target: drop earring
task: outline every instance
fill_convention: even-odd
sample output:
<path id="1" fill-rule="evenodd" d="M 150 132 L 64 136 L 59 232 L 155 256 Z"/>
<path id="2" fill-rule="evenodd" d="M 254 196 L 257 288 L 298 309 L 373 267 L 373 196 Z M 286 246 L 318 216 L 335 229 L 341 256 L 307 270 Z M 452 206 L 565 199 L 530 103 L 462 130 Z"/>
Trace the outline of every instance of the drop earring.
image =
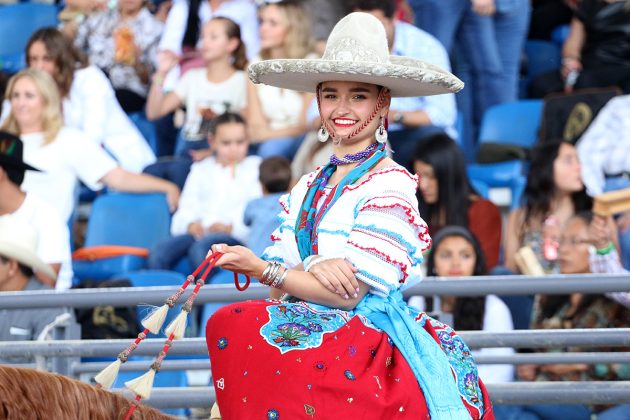
<path id="1" fill-rule="evenodd" d="M 328 140 L 329 136 L 329 133 L 326 128 L 322 125 L 320 129 L 318 130 L 317 135 L 318 141 L 324 143 Z"/>
<path id="2" fill-rule="evenodd" d="M 381 144 L 386 143 L 388 138 L 388 134 L 387 131 L 384 126 L 383 119 L 381 116 L 379 127 L 376 129 L 375 134 L 376 141 Z"/>

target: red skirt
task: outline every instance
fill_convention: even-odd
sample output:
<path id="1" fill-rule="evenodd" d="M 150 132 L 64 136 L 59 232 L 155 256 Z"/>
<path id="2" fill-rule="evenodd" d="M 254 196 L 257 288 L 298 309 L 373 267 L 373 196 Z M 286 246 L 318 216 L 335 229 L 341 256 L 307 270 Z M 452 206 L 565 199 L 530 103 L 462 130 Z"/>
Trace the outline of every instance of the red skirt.
<path id="1" fill-rule="evenodd" d="M 430 418 L 425 399 L 411 368 L 388 336 L 361 316 L 352 316 L 346 312 L 303 303 L 290 303 L 274 301 L 251 301 L 232 304 L 218 310 L 207 323 L 206 336 L 217 400 L 223 419 L 421 419 Z M 470 385 L 472 394 L 462 395 L 462 399 L 473 419 L 494 419 L 488 396 L 482 382 Z M 445 348 L 432 322 L 426 322 L 423 327 Z M 463 383 L 469 381 L 471 373 L 458 380 Z M 477 383 L 476 368 L 473 376 Z"/>

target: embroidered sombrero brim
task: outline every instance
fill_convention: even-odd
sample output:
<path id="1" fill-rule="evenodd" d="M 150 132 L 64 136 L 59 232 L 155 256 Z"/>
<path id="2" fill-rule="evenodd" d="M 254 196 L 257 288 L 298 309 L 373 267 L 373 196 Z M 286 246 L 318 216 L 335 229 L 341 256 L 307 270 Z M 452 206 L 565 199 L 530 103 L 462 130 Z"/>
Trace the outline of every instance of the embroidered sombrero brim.
<path id="1" fill-rule="evenodd" d="M 298 91 L 315 93 L 317 84 L 328 81 L 348 81 L 369 83 L 384 86 L 389 88 L 393 97 L 405 97 L 426 96 L 458 92 L 464 87 L 464 83 L 459 79 L 449 72 L 429 63 L 420 60 L 398 56 L 390 56 L 388 62 L 341 61 L 337 60 L 315 59 L 282 59 L 266 60 L 249 65 L 249 77 L 254 82 Z"/>

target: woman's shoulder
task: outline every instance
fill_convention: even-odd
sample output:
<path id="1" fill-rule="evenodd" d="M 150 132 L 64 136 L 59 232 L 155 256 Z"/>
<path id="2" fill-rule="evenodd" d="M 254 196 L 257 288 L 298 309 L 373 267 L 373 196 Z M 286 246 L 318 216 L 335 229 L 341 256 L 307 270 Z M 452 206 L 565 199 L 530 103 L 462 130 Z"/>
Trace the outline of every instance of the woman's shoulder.
<path id="1" fill-rule="evenodd" d="M 359 183 L 346 187 L 350 190 L 357 190 L 362 189 L 371 193 L 378 191 L 387 191 L 391 193 L 398 193 L 407 196 L 414 196 L 418 185 L 417 176 L 410 173 L 402 166 L 392 161 L 391 163 L 378 168 L 368 173 Z"/>

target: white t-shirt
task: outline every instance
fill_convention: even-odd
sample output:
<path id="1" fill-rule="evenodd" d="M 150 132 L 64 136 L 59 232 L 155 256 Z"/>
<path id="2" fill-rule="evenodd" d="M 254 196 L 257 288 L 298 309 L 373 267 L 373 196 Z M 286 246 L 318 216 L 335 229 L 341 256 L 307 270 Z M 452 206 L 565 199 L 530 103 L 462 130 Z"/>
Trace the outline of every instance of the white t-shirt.
<path id="1" fill-rule="evenodd" d="M 244 71 L 237 71 L 228 79 L 220 83 L 213 83 L 207 80 L 207 70 L 203 68 L 189 70 L 177 83 L 174 92 L 186 107 L 186 120 L 184 126 L 184 137 L 189 140 L 198 140 L 205 139 L 205 135 L 199 133 L 202 120 L 201 108 L 210 108 L 216 114 L 223 114 L 228 108 L 232 112 L 240 113 L 245 107 L 247 101 L 246 90 L 246 77 Z"/>
<path id="2" fill-rule="evenodd" d="M 24 161 L 44 172 L 27 171 L 22 186 L 23 191 L 35 194 L 57 209 L 62 219 L 68 221 L 74 209 L 75 197 L 75 189 L 79 179 L 91 189 L 98 190 L 104 186 L 99 182 L 105 175 L 118 166 L 116 162 L 99 146 L 92 142 L 86 140 L 83 133 L 75 129 L 64 127 L 50 144 L 44 145 L 44 137 L 42 133 L 20 135 L 24 145 Z"/>
<path id="3" fill-rule="evenodd" d="M 22 204 L 12 215 L 22 220 L 31 226 L 37 231 L 38 237 L 37 255 L 46 263 L 51 264 L 56 264 L 61 263 L 61 268 L 57 280 L 55 289 L 60 290 L 65 290 L 71 288 L 73 275 L 71 259 L 70 238 L 68 226 L 61 218 L 57 210 L 50 205 L 33 194 L 29 193 Z"/>
<path id="4" fill-rule="evenodd" d="M 171 233 L 175 235 L 186 234 L 189 223 L 200 222 L 205 228 L 217 222 L 228 224 L 232 224 L 232 236 L 242 242 L 246 242 L 249 229 L 244 223 L 244 213 L 246 205 L 249 201 L 262 195 L 261 187 L 258 178 L 261 158 L 257 156 L 248 156 L 236 166 L 223 166 L 217 163 L 213 156 L 193 164 L 184 186 L 180 199 L 178 209 L 173 217 L 171 225 Z"/>
<path id="5" fill-rule="evenodd" d="M 109 81 L 101 70 L 94 66 L 88 67 L 76 70 L 69 95 L 63 99 L 63 113 L 65 125 L 83 131 L 82 140 L 90 140 L 97 145 L 103 145 L 115 158 L 122 168 L 132 172 L 139 173 L 148 165 L 156 161 L 156 157 L 141 133 L 127 116 L 121 108 Z M 7 118 L 11 109 L 10 102 L 5 100 L 2 107 L 1 123 Z"/>

